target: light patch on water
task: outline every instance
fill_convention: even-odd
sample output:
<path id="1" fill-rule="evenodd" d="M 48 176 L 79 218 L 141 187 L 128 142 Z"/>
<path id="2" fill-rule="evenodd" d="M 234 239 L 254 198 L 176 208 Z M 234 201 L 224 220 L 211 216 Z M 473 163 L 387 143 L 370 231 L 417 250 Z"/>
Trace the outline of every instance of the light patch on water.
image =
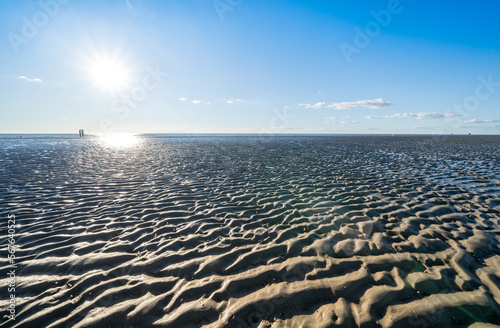
<path id="1" fill-rule="evenodd" d="M 136 146 L 139 142 L 139 137 L 135 135 L 131 134 L 123 133 L 113 133 L 111 134 L 106 134 L 101 136 L 100 140 L 105 147 L 114 148 L 130 148 Z"/>

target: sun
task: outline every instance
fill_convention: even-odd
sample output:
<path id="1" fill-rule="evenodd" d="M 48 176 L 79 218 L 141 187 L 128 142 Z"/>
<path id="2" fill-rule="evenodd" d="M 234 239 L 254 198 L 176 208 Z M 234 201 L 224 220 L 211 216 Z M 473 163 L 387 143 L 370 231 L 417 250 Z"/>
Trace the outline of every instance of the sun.
<path id="1" fill-rule="evenodd" d="M 126 87 L 129 81 L 129 73 L 124 65 L 119 61 L 115 59 L 109 58 L 99 58 L 90 64 L 89 73 L 92 80 L 97 86 L 105 90 L 110 91 L 118 91 Z"/>

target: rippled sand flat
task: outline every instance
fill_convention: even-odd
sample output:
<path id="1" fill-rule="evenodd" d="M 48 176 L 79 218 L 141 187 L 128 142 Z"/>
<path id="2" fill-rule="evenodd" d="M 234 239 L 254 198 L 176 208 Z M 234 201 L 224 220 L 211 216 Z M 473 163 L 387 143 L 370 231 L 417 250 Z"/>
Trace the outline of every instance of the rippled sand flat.
<path id="1" fill-rule="evenodd" d="M 15 322 L 2 317 L 0 327 L 384 327 L 489 327 L 500 324 L 500 137 L 453 136 L 445 137 L 275 137 L 142 138 L 132 147 L 107 147 L 96 139 L 0 139 L 0 199 L 3 250 L 7 242 L 6 222 L 9 212 L 16 215 L 17 304 Z M 2 275 L 0 288 L 6 296 L 7 275 Z M 2 272 L 7 272 L 6 251 L 2 251 Z M 1 308 L 6 309 L 9 303 L 2 297 Z"/>

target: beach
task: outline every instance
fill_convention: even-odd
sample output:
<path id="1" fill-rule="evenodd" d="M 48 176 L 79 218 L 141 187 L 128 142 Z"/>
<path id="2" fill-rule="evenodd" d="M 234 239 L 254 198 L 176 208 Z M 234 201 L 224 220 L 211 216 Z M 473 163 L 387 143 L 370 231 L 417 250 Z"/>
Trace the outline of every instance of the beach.
<path id="1" fill-rule="evenodd" d="M 0 137 L 2 276 L 0 280 L 2 318 L 0 327 L 314 327 L 493 327 L 500 324 L 500 136 L 268 136 L 138 136 L 128 144 L 108 144 L 95 137 Z M 15 268 L 15 293 L 7 291 L 12 280 L 6 273 Z M 16 221 L 11 240 L 7 230 L 9 214 Z M 15 258 L 8 262 L 8 244 L 15 248 Z M 15 304 L 15 320 L 8 318 L 10 305 Z"/>

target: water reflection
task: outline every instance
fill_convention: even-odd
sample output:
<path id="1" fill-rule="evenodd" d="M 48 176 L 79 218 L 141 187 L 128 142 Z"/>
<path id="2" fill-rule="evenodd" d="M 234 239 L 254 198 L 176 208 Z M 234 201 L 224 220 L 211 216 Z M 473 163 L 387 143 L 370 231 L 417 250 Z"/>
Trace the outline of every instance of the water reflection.
<path id="1" fill-rule="evenodd" d="M 106 134 L 101 136 L 101 141 L 105 147 L 114 148 L 129 148 L 138 145 L 140 141 L 139 137 L 133 134 L 123 133 L 112 133 Z"/>

